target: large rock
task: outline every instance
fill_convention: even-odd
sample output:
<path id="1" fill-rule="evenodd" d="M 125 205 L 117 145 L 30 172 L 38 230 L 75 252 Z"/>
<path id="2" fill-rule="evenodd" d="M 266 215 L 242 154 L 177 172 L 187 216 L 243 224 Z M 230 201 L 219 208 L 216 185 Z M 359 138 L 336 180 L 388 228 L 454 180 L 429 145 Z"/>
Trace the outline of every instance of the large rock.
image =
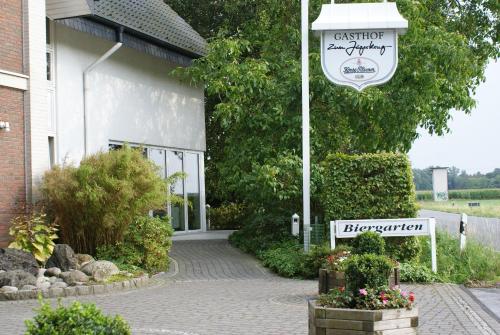
<path id="1" fill-rule="evenodd" d="M 32 274 L 36 276 L 38 272 L 39 267 L 37 262 L 33 255 L 29 253 L 22 250 L 15 249 L 9 248 L 0 249 L 0 270 L 8 271 L 17 270 L 22 270 Z"/>
<path id="2" fill-rule="evenodd" d="M 93 277 L 97 281 L 104 281 L 113 275 L 119 274 L 119 270 L 117 266 L 113 263 L 109 261 L 101 260 L 103 261 L 96 261 L 88 263 L 81 268 L 81 271 L 88 275 Z"/>
<path id="3" fill-rule="evenodd" d="M 75 256 L 77 259 L 78 264 L 79 268 L 80 268 L 87 264 L 87 263 L 95 261 L 95 260 L 91 255 L 85 254 L 76 254 Z"/>
<path id="4" fill-rule="evenodd" d="M 64 281 L 66 283 L 69 285 L 75 285 L 78 283 L 84 283 L 89 281 L 89 277 L 84 273 L 78 270 L 74 270 L 70 271 L 61 273 L 61 277 Z"/>
<path id="5" fill-rule="evenodd" d="M 36 285 L 38 279 L 32 274 L 22 270 L 14 270 L 12 271 L 7 271 L 0 274 L 0 287 L 7 286 L 14 286 L 20 288 L 26 285 Z"/>
<path id="6" fill-rule="evenodd" d="M 54 249 L 53 253 L 46 263 L 46 268 L 56 267 L 64 271 L 68 271 L 72 269 L 77 269 L 77 259 L 73 250 L 69 245 L 63 244 L 57 244 Z"/>
<path id="7" fill-rule="evenodd" d="M 62 270 L 56 267 L 51 267 L 46 270 L 45 275 L 51 277 L 57 277 L 61 274 Z"/>
<path id="8" fill-rule="evenodd" d="M 18 291 L 18 288 L 17 287 L 9 286 L 5 286 L 1 288 L 0 287 L 0 292 L 7 293 L 13 293 Z"/>

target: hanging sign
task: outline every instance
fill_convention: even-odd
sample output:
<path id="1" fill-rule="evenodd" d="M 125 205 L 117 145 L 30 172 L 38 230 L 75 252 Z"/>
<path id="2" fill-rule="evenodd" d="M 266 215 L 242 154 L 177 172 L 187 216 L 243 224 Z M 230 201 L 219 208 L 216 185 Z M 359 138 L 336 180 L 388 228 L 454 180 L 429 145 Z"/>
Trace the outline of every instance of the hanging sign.
<path id="1" fill-rule="evenodd" d="M 395 73 L 398 62 L 398 35 L 404 32 L 407 27 L 407 22 L 398 12 L 395 3 L 360 3 L 356 4 L 339 4 L 323 5 L 320 16 L 313 24 L 313 29 L 321 32 L 321 60 L 323 70 L 327 78 L 335 84 L 349 86 L 359 91 L 367 87 L 387 82 Z"/>

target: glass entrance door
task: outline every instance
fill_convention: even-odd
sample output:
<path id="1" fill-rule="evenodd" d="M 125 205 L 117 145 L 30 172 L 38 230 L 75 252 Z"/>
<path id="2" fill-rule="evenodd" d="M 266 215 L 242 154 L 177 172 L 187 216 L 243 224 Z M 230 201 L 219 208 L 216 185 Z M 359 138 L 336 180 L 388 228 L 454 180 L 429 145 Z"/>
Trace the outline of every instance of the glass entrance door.
<path id="1" fill-rule="evenodd" d="M 181 199 L 181 203 L 173 203 L 168 206 L 168 213 L 170 214 L 172 226 L 176 232 L 183 232 L 200 230 L 202 227 L 202 197 L 201 192 L 202 188 L 200 175 L 201 171 L 200 162 L 201 157 L 199 153 L 175 150 L 151 148 L 148 150 L 150 160 L 154 162 L 159 168 L 160 175 L 164 178 L 179 172 L 183 172 L 186 176 L 185 179 L 179 180 L 173 185 L 170 185 L 170 194 L 176 195 Z M 166 215 L 167 211 L 155 211 L 153 215 Z"/>

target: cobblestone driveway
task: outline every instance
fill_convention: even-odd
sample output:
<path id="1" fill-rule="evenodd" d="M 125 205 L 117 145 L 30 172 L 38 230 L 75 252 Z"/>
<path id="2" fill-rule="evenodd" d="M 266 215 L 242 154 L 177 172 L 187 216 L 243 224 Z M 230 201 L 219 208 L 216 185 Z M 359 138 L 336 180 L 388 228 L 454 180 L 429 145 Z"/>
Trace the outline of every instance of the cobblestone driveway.
<path id="1" fill-rule="evenodd" d="M 94 302 L 107 313 L 120 314 L 131 324 L 134 334 L 216 335 L 235 334 L 281 334 L 307 334 L 307 310 L 306 299 L 314 294 L 317 287 L 316 281 L 289 280 L 277 277 L 269 273 L 250 257 L 229 246 L 227 241 L 175 241 L 172 256 L 175 260 L 171 272 L 163 276 L 155 286 L 130 292 L 81 298 L 78 300 Z M 420 335 L 433 334 L 445 335 L 466 334 L 500 334 L 500 325 L 486 313 L 464 292 L 459 287 L 452 285 L 410 286 L 408 288 L 416 292 L 421 316 Z M 21 334 L 24 328 L 22 320 L 33 317 L 33 308 L 38 304 L 33 301 L 0 302 L 0 334 Z M 64 304 L 75 299 L 65 298 Z"/>

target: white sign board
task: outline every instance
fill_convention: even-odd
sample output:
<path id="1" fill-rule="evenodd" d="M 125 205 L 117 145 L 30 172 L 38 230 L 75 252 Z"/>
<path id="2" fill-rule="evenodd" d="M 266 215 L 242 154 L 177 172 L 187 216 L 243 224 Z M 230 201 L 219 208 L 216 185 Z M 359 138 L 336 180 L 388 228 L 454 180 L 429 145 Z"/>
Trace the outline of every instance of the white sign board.
<path id="1" fill-rule="evenodd" d="M 322 31 L 321 48 L 321 60 L 323 70 L 327 78 L 335 84 L 349 86 L 359 91 L 367 87 L 384 83 L 390 80 L 396 71 L 398 61 L 397 42 L 397 32 L 393 29 L 378 30 L 360 30 Z"/>
<path id="2" fill-rule="evenodd" d="M 448 168 L 432 168 L 433 173 L 432 177 L 433 187 L 433 195 L 434 201 L 448 201 Z"/>
<path id="3" fill-rule="evenodd" d="M 431 218 L 413 218 L 409 219 L 403 219 L 347 220 L 330 221 L 331 248 L 334 249 L 336 244 L 335 238 L 352 238 L 366 231 L 373 231 L 379 233 L 384 237 L 424 236 L 430 236 L 431 239 L 432 267 L 433 272 L 437 272 L 436 242 L 435 229 L 435 219 Z"/>

